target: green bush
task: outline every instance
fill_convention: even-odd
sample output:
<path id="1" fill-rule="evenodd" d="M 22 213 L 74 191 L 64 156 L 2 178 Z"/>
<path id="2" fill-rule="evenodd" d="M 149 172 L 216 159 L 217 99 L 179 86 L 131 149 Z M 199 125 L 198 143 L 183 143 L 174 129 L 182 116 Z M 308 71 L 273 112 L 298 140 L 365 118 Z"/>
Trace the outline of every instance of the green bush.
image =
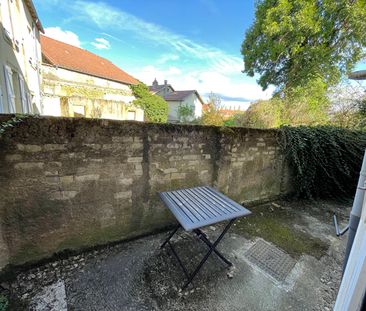
<path id="1" fill-rule="evenodd" d="M 281 128 L 281 145 L 286 158 L 292 171 L 293 179 L 294 183 L 293 187 L 297 197 L 308 198 L 336 198 L 341 199 L 350 198 L 354 196 L 364 153 L 366 146 L 366 132 L 327 126 L 311 127 L 299 126 L 301 127 L 291 127 L 285 126 Z"/>

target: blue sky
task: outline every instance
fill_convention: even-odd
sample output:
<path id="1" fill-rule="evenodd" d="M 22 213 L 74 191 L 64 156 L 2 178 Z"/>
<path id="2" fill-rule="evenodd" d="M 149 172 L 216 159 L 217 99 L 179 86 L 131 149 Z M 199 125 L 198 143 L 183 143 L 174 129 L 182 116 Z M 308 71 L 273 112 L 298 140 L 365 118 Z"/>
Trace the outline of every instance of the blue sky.
<path id="1" fill-rule="evenodd" d="M 249 102 L 258 99 L 271 97 L 272 89 L 263 92 L 256 82 L 256 78 L 250 78 L 241 72 L 243 65 L 240 49 L 245 31 L 252 23 L 254 12 L 254 1 L 248 0 L 157 0 L 153 1 L 139 0 L 105 1 L 35 0 L 35 5 L 47 35 L 91 51 L 110 60 L 126 71 L 147 84 L 151 84 L 155 76 L 161 84 L 165 78 L 176 89 L 197 89 L 203 97 L 212 91 L 220 95 L 224 105 L 234 107 L 247 107 Z"/>

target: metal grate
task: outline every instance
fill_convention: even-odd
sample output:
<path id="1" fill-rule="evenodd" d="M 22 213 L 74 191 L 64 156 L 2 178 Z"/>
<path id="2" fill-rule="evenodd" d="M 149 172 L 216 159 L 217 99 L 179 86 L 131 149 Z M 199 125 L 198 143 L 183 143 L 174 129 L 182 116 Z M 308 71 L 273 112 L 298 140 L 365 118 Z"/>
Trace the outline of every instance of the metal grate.
<path id="1" fill-rule="evenodd" d="M 293 258 L 292 258 L 286 253 L 272 245 L 262 240 L 258 240 L 246 253 L 246 257 L 253 263 L 279 281 L 285 280 L 286 276 L 290 273 L 296 262 Z"/>

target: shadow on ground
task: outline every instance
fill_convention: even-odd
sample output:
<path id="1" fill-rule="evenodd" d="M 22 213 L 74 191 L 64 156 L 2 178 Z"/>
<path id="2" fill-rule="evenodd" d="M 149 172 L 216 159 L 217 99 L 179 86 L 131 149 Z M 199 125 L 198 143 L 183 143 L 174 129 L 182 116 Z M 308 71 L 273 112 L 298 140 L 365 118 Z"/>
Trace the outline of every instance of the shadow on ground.
<path id="1" fill-rule="evenodd" d="M 11 310 L 193 310 L 331 310 L 334 303 L 340 280 L 346 236 L 340 239 L 335 236 L 332 221 L 332 213 L 336 211 L 345 224 L 349 211 L 348 206 L 326 202 L 277 202 L 251 208 L 253 215 L 236 223 L 225 237 L 219 248 L 234 264 L 235 268 L 229 269 L 213 254 L 188 290 L 183 291 L 179 290 L 185 280 L 181 269 L 168 248 L 160 249 L 159 247 L 166 234 L 160 234 L 85 253 L 62 260 L 49 263 L 19 274 L 9 285 Z M 183 232 L 172 242 L 191 272 L 207 250 L 207 246 L 192 235 Z M 210 226 L 204 230 L 212 240 L 222 231 L 222 226 Z M 266 264 L 270 263 L 267 268 L 258 263 L 250 256 L 257 248 L 261 251 L 255 255 Z M 275 269 L 282 269 L 278 274 Z"/>

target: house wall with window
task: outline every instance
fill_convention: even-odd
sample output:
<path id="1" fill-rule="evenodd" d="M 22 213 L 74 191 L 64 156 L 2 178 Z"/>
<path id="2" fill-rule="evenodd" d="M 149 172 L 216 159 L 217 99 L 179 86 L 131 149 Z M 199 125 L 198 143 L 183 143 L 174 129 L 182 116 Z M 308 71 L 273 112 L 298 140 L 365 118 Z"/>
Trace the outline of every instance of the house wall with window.
<path id="1" fill-rule="evenodd" d="M 84 117 L 123 120 L 127 120 L 144 121 L 144 111 L 131 103 L 135 99 L 129 86 L 125 84 L 62 68 L 53 66 L 46 64 L 42 64 L 42 86 L 44 115 L 72 117 Z"/>
<path id="2" fill-rule="evenodd" d="M 0 113 L 42 113 L 40 86 L 40 62 L 41 58 L 40 37 L 40 33 L 43 29 L 40 23 L 31 0 L 0 0 L 0 103 Z"/>
<path id="3" fill-rule="evenodd" d="M 181 100 L 172 100 L 167 97 L 164 99 L 167 101 L 168 105 L 168 121 L 171 122 L 177 122 L 181 121 L 180 118 L 179 111 L 179 107 L 182 106 L 190 107 L 191 108 L 193 113 L 189 121 L 191 121 L 196 118 L 198 118 L 202 116 L 202 104 L 195 92 L 192 92 L 189 94 Z"/>

